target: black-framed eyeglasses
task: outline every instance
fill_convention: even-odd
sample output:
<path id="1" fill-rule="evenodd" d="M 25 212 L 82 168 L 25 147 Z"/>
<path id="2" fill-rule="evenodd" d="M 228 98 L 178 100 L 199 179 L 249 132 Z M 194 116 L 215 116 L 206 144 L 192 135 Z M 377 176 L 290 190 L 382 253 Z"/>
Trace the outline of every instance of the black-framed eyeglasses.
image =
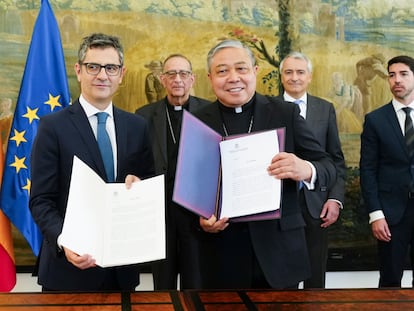
<path id="1" fill-rule="evenodd" d="M 103 65 L 95 63 L 82 63 L 85 67 L 86 68 L 86 72 L 91 75 L 97 75 L 101 72 L 102 68 L 105 68 L 105 71 L 108 76 L 115 76 L 119 74 L 122 67 L 122 65 L 112 64 L 107 64 Z"/>
<path id="2" fill-rule="evenodd" d="M 177 75 L 179 75 L 181 79 L 186 79 L 190 77 L 192 73 L 191 71 L 181 70 L 177 71 L 175 70 L 171 70 L 163 73 L 168 79 L 175 79 Z"/>

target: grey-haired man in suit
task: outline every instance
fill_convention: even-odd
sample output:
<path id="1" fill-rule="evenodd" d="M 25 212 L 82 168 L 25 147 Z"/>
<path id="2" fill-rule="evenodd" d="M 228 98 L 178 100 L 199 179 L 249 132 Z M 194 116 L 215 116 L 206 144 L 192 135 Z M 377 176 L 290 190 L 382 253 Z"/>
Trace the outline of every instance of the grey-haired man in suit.
<path id="1" fill-rule="evenodd" d="M 311 191 L 299 184 L 299 199 L 306 224 L 305 230 L 311 266 L 312 277 L 304 281 L 304 288 L 324 288 L 328 253 L 328 227 L 337 221 L 340 210 L 343 206 L 345 191 L 345 180 L 346 170 L 344 158 L 339 138 L 335 112 L 333 104 L 321 98 L 310 95 L 307 90 L 312 78 L 312 64 L 310 59 L 305 55 L 299 52 L 291 52 L 280 63 L 280 74 L 284 92 L 280 97 L 287 101 L 297 103 L 301 111 L 301 115 L 305 118 L 315 137 L 319 142 L 324 150 L 330 155 L 334 162 L 337 170 L 337 181 L 330 189 L 317 189 Z"/>

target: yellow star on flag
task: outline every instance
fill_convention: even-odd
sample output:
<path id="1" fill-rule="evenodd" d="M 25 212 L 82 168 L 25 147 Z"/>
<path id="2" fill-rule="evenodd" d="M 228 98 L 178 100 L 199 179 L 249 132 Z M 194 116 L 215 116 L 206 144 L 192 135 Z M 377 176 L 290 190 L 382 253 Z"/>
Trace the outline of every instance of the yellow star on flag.
<path id="1" fill-rule="evenodd" d="M 19 146 L 21 142 L 27 142 L 27 141 L 24 137 L 24 136 L 26 132 L 27 131 L 24 131 L 20 132 L 15 129 L 14 130 L 14 136 L 10 138 L 10 140 L 16 141 L 16 145 Z"/>
<path id="2" fill-rule="evenodd" d="M 20 159 L 16 156 L 14 156 L 15 159 L 13 163 L 9 165 L 16 168 L 16 174 L 19 173 L 20 169 L 25 168 L 23 169 L 27 169 L 27 167 L 24 163 L 26 157 L 24 157 Z"/>
<path id="3" fill-rule="evenodd" d="M 41 119 L 36 115 L 38 114 L 36 114 L 39 108 L 33 109 L 33 110 L 28 107 L 27 108 L 27 113 L 22 116 L 25 117 L 29 119 L 29 123 L 31 124 L 34 119 Z"/>
<path id="4" fill-rule="evenodd" d="M 31 184 L 31 180 L 27 179 L 27 182 L 25 186 L 23 187 L 22 188 L 22 189 L 27 190 L 30 195 Z"/>
<path id="5" fill-rule="evenodd" d="M 59 103 L 60 95 L 55 96 L 55 97 L 49 93 L 49 100 L 44 103 L 51 106 L 51 111 L 53 111 L 55 107 L 59 107 L 63 106 Z"/>

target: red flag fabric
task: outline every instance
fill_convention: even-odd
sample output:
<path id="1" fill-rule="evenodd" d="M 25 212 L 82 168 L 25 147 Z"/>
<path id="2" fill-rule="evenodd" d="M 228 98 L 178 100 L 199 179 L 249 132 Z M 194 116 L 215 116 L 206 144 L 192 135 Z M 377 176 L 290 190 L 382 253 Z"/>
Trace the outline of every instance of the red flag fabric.
<path id="1" fill-rule="evenodd" d="M 9 220 L 0 208 L 0 292 L 7 292 L 11 291 L 14 287 L 16 283 L 16 274 L 14 258 L 13 240 L 12 239 L 11 224 Z M 2 145 L 1 136 L 0 139 L 0 185 L 1 183 L 1 179 L 3 175 L 4 161 L 4 155 Z"/>

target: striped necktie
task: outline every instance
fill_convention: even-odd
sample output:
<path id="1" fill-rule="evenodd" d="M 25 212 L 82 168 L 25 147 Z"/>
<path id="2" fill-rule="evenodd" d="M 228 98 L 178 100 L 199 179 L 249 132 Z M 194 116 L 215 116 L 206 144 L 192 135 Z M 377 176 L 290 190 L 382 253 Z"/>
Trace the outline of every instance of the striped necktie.
<path id="1" fill-rule="evenodd" d="M 408 150 L 410 158 L 412 158 L 414 154 L 414 130 L 411 116 L 410 115 L 412 108 L 408 107 L 403 108 L 403 109 L 406 114 L 405 123 L 405 140 Z"/>

